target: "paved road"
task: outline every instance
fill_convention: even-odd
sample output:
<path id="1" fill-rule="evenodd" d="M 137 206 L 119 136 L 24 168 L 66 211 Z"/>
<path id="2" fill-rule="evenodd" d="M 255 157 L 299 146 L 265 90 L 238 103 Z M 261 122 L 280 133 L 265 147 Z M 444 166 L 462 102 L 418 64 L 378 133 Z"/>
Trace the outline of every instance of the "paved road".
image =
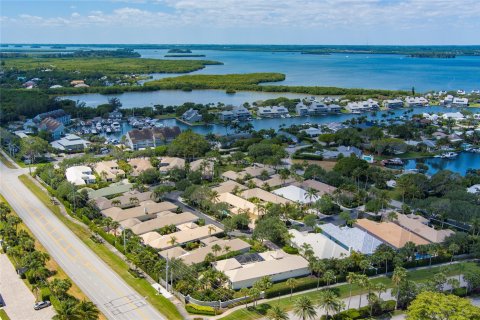
<path id="1" fill-rule="evenodd" d="M 35 297 L 18 275 L 8 257 L 4 254 L 0 254 L 0 292 L 5 302 L 5 312 L 7 313 L 11 320 L 23 320 L 27 319 L 44 320 L 50 320 L 56 314 L 52 306 L 39 310 L 34 310 Z"/>
<path id="2" fill-rule="evenodd" d="M 134 290 L 129 286 L 64 225 L 59 219 L 18 180 L 18 175 L 24 173 L 25 169 L 9 169 L 0 162 L 0 191 L 13 208 L 32 231 L 36 237 L 45 247 L 52 257 L 91 300 L 95 303 L 108 319 L 123 320 L 134 320 L 142 319 L 146 320 L 165 319 Z"/>

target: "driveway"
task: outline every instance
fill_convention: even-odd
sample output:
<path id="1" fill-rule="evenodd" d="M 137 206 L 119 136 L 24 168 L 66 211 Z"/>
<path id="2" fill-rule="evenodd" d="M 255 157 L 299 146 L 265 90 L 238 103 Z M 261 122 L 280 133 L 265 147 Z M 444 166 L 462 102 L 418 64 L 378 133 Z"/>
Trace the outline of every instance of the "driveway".
<path id="1" fill-rule="evenodd" d="M 10 318 L 12 320 L 24 320 L 28 319 L 43 320 L 50 320 L 55 314 L 54 310 L 52 306 L 38 311 L 34 310 L 33 306 L 35 302 L 35 298 L 33 294 L 17 274 L 11 262 L 5 254 L 0 254 L 0 292 L 5 302 L 5 305 L 4 309 Z"/>

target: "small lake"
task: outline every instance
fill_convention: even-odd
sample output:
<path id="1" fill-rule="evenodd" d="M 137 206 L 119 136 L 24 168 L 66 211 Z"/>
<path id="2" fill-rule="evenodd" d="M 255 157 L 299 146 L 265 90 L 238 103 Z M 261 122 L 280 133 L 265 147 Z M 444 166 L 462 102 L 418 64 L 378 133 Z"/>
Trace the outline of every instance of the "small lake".
<path id="1" fill-rule="evenodd" d="M 427 174 L 432 175 L 441 170 L 449 170 L 453 172 L 459 173 L 460 175 L 465 176 L 468 169 L 480 169 L 480 153 L 462 152 L 457 157 L 453 159 L 431 158 L 416 160 L 408 160 L 405 165 L 405 169 L 415 169 L 418 162 L 421 162 L 425 164 L 429 167 Z"/>

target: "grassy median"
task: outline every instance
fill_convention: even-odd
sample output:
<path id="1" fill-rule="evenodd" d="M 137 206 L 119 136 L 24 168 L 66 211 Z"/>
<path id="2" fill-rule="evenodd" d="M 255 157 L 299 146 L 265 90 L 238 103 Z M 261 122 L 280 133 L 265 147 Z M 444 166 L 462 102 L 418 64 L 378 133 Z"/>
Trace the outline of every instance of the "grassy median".
<path id="1" fill-rule="evenodd" d="M 12 162 L 7 159 L 1 151 L 0 153 L 0 161 L 7 167 L 11 169 L 16 169 L 16 168 L 12 163 Z"/>
<path id="2" fill-rule="evenodd" d="M 51 203 L 50 196 L 40 188 L 26 175 L 19 176 L 19 178 L 29 190 L 33 192 L 42 203 L 46 206 L 80 239 L 108 265 L 125 281 L 142 296 L 147 297 L 148 302 L 160 312 L 169 319 L 176 320 L 184 319 L 171 301 L 159 294 L 150 284 L 147 280 L 136 278 L 128 272 L 129 267 L 127 263 L 108 249 L 105 245 L 96 243 L 89 238 L 92 234 L 86 226 L 77 224 L 64 216 L 61 212 L 58 206 Z"/>

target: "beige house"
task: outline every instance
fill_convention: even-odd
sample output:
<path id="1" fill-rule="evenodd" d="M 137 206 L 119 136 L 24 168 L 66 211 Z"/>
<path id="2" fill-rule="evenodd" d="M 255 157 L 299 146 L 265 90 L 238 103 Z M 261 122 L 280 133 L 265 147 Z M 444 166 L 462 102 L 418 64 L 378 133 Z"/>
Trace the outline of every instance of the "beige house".
<path id="1" fill-rule="evenodd" d="M 236 290 L 243 288 L 252 287 L 255 282 L 265 277 L 270 277 L 273 282 L 277 282 L 292 278 L 305 276 L 310 273 L 308 261 L 299 255 L 291 255 L 279 250 L 275 251 L 269 251 L 258 254 L 259 261 L 248 263 L 242 263 L 235 258 L 218 261 L 213 264 L 216 270 L 224 272 L 229 279 L 231 287 Z"/>
<path id="2" fill-rule="evenodd" d="M 253 189 L 245 190 L 240 193 L 241 197 L 248 199 L 256 198 L 262 201 L 271 203 L 276 204 L 283 204 L 292 203 L 292 202 L 275 194 L 269 192 L 259 188 L 255 188 Z"/>
<path id="3" fill-rule="evenodd" d="M 219 194 L 224 193 L 232 193 L 236 190 L 240 191 L 248 189 L 244 186 L 245 185 L 240 184 L 233 180 L 228 180 L 221 183 L 216 187 L 211 189 Z"/>
<path id="4" fill-rule="evenodd" d="M 425 245 L 431 242 L 405 229 L 394 223 L 390 222 L 377 222 L 366 219 L 358 219 L 355 224 L 355 226 L 367 232 L 382 241 L 388 244 L 396 249 L 400 249 L 408 242 L 412 242 L 416 245 Z"/>
<path id="5" fill-rule="evenodd" d="M 164 211 L 158 213 L 156 218 L 144 221 L 130 227 L 130 228 L 134 234 L 139 235 L 165 227 L 171 225 L 176 225 L 175 226 L 190 222 L 196 222 L 199 218 L 193 214 L 189 212 L 185 212 L 178 214 L 174 213 L 170 211 Z"/>
<path id="6" fill-rule="evenodd" d="M 189 164 L 190 166 L 190 171 L 196 171 L 201 170 L 203 179 L 212 179 L 214 174 L 214 162 L 209 160 L 204 159 L 200 159 L 194 161 Z"/>
<path id="7" fill-rule="evenodd" d="M 262 188 L 266 185 L 267 185 L 272 188 L 283 186 L 293 183 L 296 180 L 293 178 L 288 178 L 284 180 L 283 180 L 279 174 L 275 174 L 270 177 L 270 178 L 266 180 L 262 180 L 258 178 L 253 178 L 247 182 L 251 182 L 250 181 L 253 183 L 258 187 Z"/>
<path id="8" fill-rule="evenodd" d="M 185 160 L 181 158 L 175 157 L 162 157 L 161 159 L 160 157 L 159 170 L 160 172 L 165 173 L 173 169 L 184 169 L 185 167 Z"/>
<path id="9" fill-rule="evenodd" d="M 119 207 L 113 207 L 100 211 L 104 216 L 112 218 L 114 220 L 119 222 L 127 219 L 136 218 L 143 221 L 155 218 L 157 213 L 165 211 L 169 211 L 176 210 L 177 206 L 169 202 L 162 202 L 158 203 L 148 200 L 143 202 L 138 206 L 126 209 L 123 209 Z"/>
<path id="10" fill-rule="evenodd" d="M 123 177 L 125 176 L 125 172 L 121 169 L 119 169 L 117 161 L 113 160 L 109 161 L 103 161 L 95 163 L 94 168 L 94 169 L 99 176 L 104 180 L 108 181 L 112 181 L 116 179 L 118 177 Z"/>
<path id="11" fill-rule="evenodd" d="M 115 206 L 111 203 L 114 203 L 119 200 L 119 207 L 130 205 L 132 198 L 141 203 L 150 200 L 152 192 L 145 192 L 141 193 L 134 191 L 132 192 L 128 192 L 121 196 L 112 199 L 108 199 L 104 197 L 100 197 L 95 199 L 95 204 L 99 210 L 104 210 Z"/>
<path id="12" fill-rule="evenodd" d="M 177 245 L 181 245 L 185 244 L 189 242 L 200 240 L 218 234 L 223 233 L 223 229 L 221 229 L 211 224 L 199 227 L 199 226 L 193 223 L 189 223 L 190 227 L 177 232 L 162 236 L 158 233 L 154 232 L 150 232 L 145 234 L 141 236 L 144 241 L 144 243 L 156 249 L 165 250 L 173 247 Z M 155 233 L 159 236 L 152 235 L 152 233 Z M 146 235 L 147 239 L 144 238 Z"/>
<path id="13" fill-rule="evenodd" d="M 257 206 L 253 203 L 240 197 L 230 193 L 221 193 L 223 194 L 219 194 L 216 201 L 217 203 L 222 202 L 227 203 L 230 207 L 230 211 L 234 214 L 238 214 L 242 212 L 243 211 L 247 211 L 251 214 L 256 215 L 258 215 L 258 210 Z"/>
<path id="14" fill-rule="evenodd" d="M 325 194 L 333 194 L 333 193 L 337 188 L 319 181 L 313 180 L 314 179 L 311 179 L 296 183 L 293 184 L 305 190 L 312 189 L 313 189 L 317 191 L 319 196 L 321 196 Z"/>
<path id="15" fill-rule="evenodd" d="M 397 218 L 395 222 L 402 227 L 431 242 L 436 243 L 440 243 L 444 241 L 447 237 L 454 234 L 453 230 L 448 229 L 442 230 L 436 230 L 428 225 L 428 220 L 420 216 L 416 215 L 411 215 L 397 214 Z"/>
<path id="16" fill-rule="evenodd" d="M 132 170 L 131 175 L 133 176 L 137 176 L 141 173 L 145 171 L 145 170 L 152 169 L 153 167 L 150 162 L 150 158 L 134 158 L 129 160 L 128 159 L 128 164 L 131 166 Z"/>
<path id="17" fill-rule="evenodd" d="M 222 177 L 226 180 L 235 180 L 233 181 L 240 179 L 242 180 L 249 176 L 254 178 L 262 175 L 262 174 L 265 170 L 269 176 L 273 174 L 275 171 L 272 167 L 264 165 L 258 164 L 255 165 L 250 167 L 248 167 L 243 170 L 239 172 L 231 171 L 227 171 L 222 174 Z"/>
<path id="18" fill-rule="evenodd" d="M 212 242 L 205 246 L 192 251 L 178 250 L 178 247 L 176 247 L 166 250 L 159 252 L 160 256 L 171 259 L 173 258 L 180 259 L 187 265 L 197 264 L 203 262 L 208 254 L 211 253 L 215 256 L 221 256 L 231 252 L 243 253 L 249 251 L 251 246 L 247 243 L 240 239 L 237 238 L 229 240 L 218 239 Z M 221 248 L 218 252 L 212 249 L 217 246 Z"/>

